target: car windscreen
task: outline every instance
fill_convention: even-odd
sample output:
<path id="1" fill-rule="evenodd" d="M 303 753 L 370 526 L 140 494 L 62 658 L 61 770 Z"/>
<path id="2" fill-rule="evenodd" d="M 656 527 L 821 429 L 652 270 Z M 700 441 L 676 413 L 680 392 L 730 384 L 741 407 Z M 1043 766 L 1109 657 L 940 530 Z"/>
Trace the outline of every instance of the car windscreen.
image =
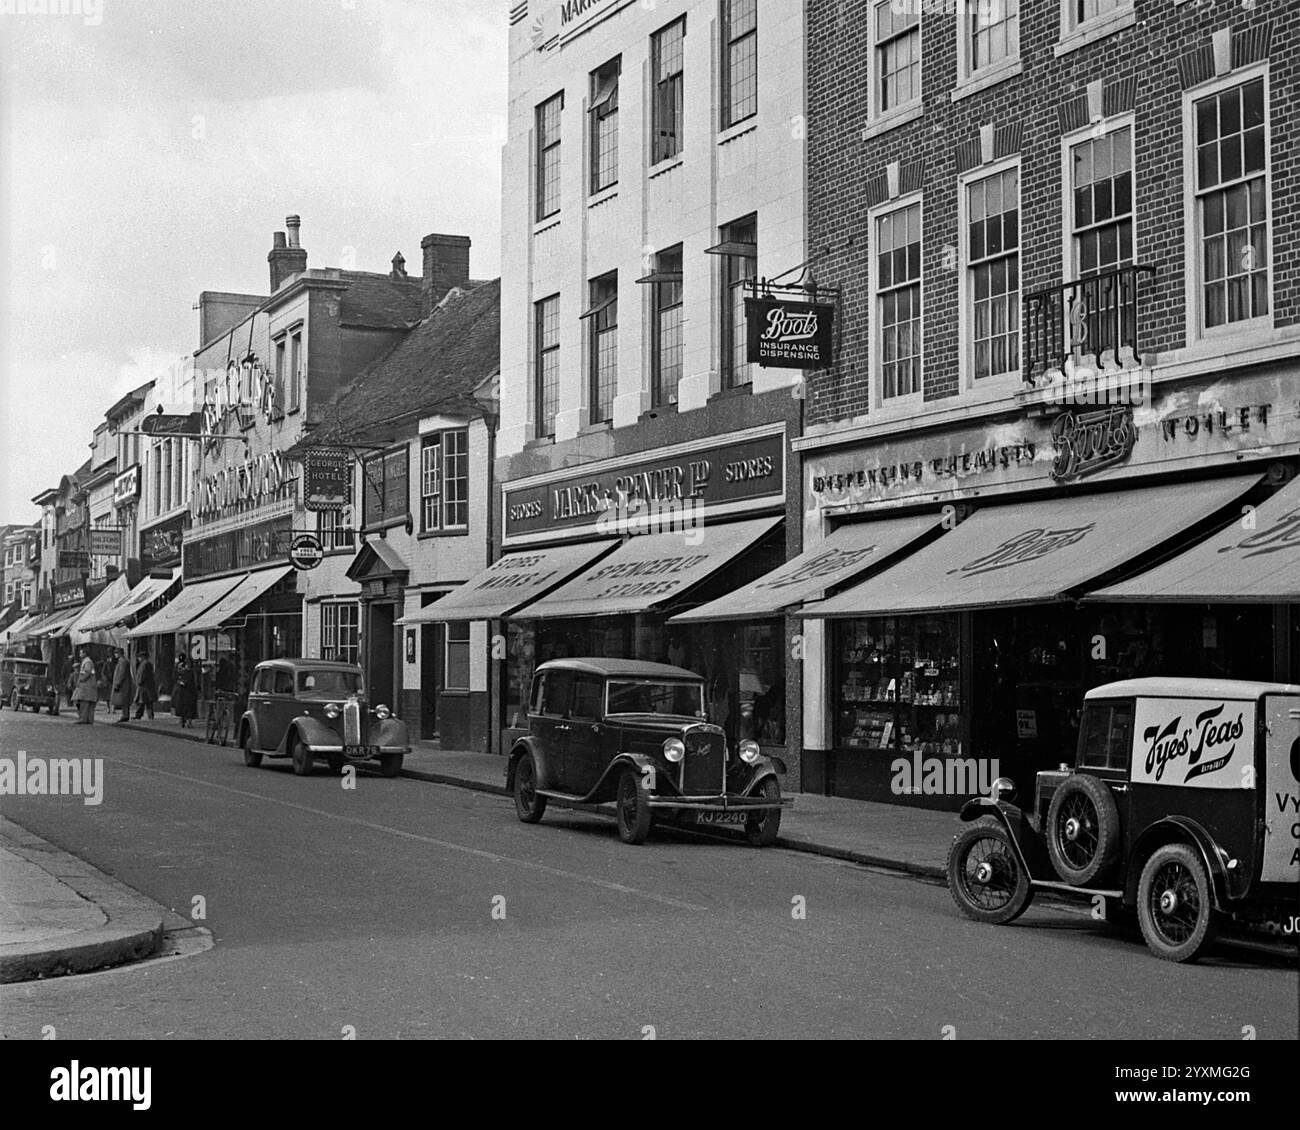
<path id="1" fill-rule="evenodd" d="M 695 683 L 647 680 L 612 680 L 608 682 L 607 714 L 660 714 L 704 718 L 703 685 Z"/>
<path id="2" fill-rule="evenodd" d="M 299 672 L 297 678 L 298 696 L 304 698 L 337 699 L 361 693 L 361 673 L 341 670 L 308 670 Z"/>

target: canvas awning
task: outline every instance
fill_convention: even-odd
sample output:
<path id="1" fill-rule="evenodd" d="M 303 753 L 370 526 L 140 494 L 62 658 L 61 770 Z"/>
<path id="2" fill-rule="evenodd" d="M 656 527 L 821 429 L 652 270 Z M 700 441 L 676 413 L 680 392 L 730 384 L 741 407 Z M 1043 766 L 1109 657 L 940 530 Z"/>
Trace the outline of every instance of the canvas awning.
<path id="1" fill-rule="evenodd" d="M 1230 503 L 1258 482 L 1258 474 L 1205 482 L 1176 484 L 991 507 L 979 511 L 956 528 L 893 567 L 828 600 L 806 604 L 798 614 L 812 618 L 897 614 L 1040 603 L 1061 598 L 1173 537 Z"/>
<path id="2" fill-rule="evenodd" d="M 37 633 L 42 625 L 53 621 L 55 614 L 34 612 L 28 614 L 25 620 L 11 626 L 9 630 L 8 642 L 15 643 L 22 642 L 26 640 L 38 638 Z"/>
<path id="3" fill-rule="evenodd" d="M 18 642 L 26 637 L 26 628 L 32 623 L 34 618 L 33 614 L 29 613 L 21 616 L 0 633 L 0 645 L 12 642 Z"/>
<path id="4" fill-rule="evenodd" d="M 494 564 L 434 603 L 404 617 L 404 624 L 450 621 L 487 620 L 502 618 L 555 588 L 610 550 L 617 541 L 607 540 L 506 554 Z"/>
<path id="5" fill-rule="evenodd" d="M 82 630 L 93 631 L 109 628 L 124 623 L 161 596 L 176 582 L 178 574 L 174 571 L 166 576 L 151 576 L 145 578 L 116 602 L 97 611 L 92 615 L 87 615 L 79 626 Z"/>
<path id="6" fill-rule="evenodd" d="M 236 616 L 286 576 L 295 570 L 290 566 L 278 566 L 251 572 L 240 579 L 238 584 L 219 600 L 178 630 L 186 632 L 201 632 L 215 630 L 228 620 Z"/>
<path id="7" fill-rule="evenodd" d="M 777 526 L 783 519 L 776 517 L 705 526 L 701 529 L 636 536 L 624 542 L 618 549 L 551 593 L 517 611 L 513 618 L 536 618 L 602 616 L 643 612 L 672 601 L 720 570 Z"/>
<path id="8" fill-rule="evenodd" d="M 71 643 L 75 646 L 90 643 L 121 647 L 124 638 L 122 633 L 103 630 L 89 630 L 89 624 L 108 609 L 123 599 L 130 591 L 126 576 L 121 573 L 91 600 L 69 626 L 68 633 Z"/>
<path id="9" fill-rule="evenodd" d="M 47 639 L 58 638 L 66 634 L 72 624 L 84 610 L 84 605 L 76 608 L 61 612 L 57 612 L 39 626 L 31 634 L 34 638 Z"/>
<path id="10" fill-rule="evenodd" d="M 928 514 L 845 525 L 832 531 L 826 538 L 774 571 L 714 601 L 672 617 L 673 623 L 727 620 L 769 617 L 809 600 L 822 598 L 828 589 L 847 581 L 898 552 L 936 528 L 941 520 L 937 515 Z"/>
<path id="11" fill-rule="evenodd" d="M 159 611 L 126 633 L 128 638 L 172 633 L 182 630 L 183 626 L 206 610 L 227 594 L 243 579 L 243 574 L 187 584 L 177 596 Z"/>
<path id="12" fill-rule="evenodd" d="M 1226 528 L 1175 557 L 1131 579 L 1094 592 L 1087 599 L 1096 601 L 1208 603 L 1223 602 L 1300 603 L 1300 479 L 1296 479 Z"/>

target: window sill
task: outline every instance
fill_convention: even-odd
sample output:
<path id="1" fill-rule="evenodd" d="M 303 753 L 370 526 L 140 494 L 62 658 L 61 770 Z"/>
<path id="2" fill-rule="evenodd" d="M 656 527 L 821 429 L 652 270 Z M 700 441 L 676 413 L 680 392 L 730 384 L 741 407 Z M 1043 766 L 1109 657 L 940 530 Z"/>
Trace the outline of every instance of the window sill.
<path id="1" fill-rule="evenodd" d="M 1135 11 L 1131 6 L 1114 10 L 1103 17 L 1099 17 L 1064 34 L 1053 50 L 1055 57 L 1062 57 L 1083 47 L 1101 40 L 1121 30 L 1135 25 Z"/>
<path id="2" fill-rule="evenodd" d="M 648 179 L 654 179 L 682 165 L 684 158 L 680 153 L 672 157 L 667 158 L 651 166 L 648 171 Z"/>
<path id="3" fill-rule="evenodd" d="M 587 208 L 594 208 L 617 198 L 619 193 L 618 183 L 615 184 L 591 194 L 588 200 Z"/>
<path id="4" fill-rule="evenodd" d="M 882 135 L 909 123 L 920 119 L 923 115 L 923 108 L 920 102 L 911 105 L 880 116 L 872 120 L 861 132 L 861 140 L 866 141 Z"/>
<path id="5" fill-rule="evenodd" d="M 605 421 L 598 423 L 594 423 L 583 425 L 579 430 L 579 436 L 605 432 L 612 429 L 612 421 Z"/>
<path id="6" fill-rule="evenodd" d="M 709 397 L 709 401 L 733 399 L 753 395 L 753 389 L 752 382 L 746 384 L 721 388 Z"/>
<path id="7" fill-rule="evenodd" d="M 559 226 L 561 221 L 561 214 L 557 212 L 542 220 L 535 221 L 533 231 L 534 236 L 539 235 L 554 228 Z"/>
<path id="8" fill-rule="evenodd" d="M 417 540 L 421 541 L 448 538 L 467 537 L 469 532 L 468 527 L 448 530 L 435 530 L 422 532 L 417 535 Z"/>
<path id="9" fill-rule="evenodd" d="M 675 415 L 678 413 L 678 404 L 674 402 L 661 405 L 653 406 L 639 416 L 637 422 L 642 423 L 655 418 L 661 415 L 666 415 L 670 414 Z"/>
<path id="10" fill-rule="evenodd" d="M 999 84 L 1013 77 L 1021 75 L 1023 71 L 1022 62 L 1018 57 L 981 70 L 959 81 L 950 95 L 951 102 L 956 102 L 969 96 Z"/>
<path id="11" fill-rule="evenodd" d="M 716 143 L 720 146 L 725 145 L 749 133 L 757 130 L 758 126 L 756 113 L 719 131 Z"/>
<path id="12" fill-rule="evenodd" d="M 525 441 L 523 449 L 525 451 L 554 446 L 556 437 L 552 436 L 534 438 Z"/>

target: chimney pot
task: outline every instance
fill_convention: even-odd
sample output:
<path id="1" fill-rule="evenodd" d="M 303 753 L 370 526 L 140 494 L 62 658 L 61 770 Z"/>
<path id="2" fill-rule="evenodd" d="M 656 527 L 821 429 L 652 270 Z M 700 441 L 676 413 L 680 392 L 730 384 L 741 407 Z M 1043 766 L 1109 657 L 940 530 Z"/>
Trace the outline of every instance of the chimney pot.
<path id="1" fill-rule="evenodd" d="M 286 232 L 273 232 L 273 246 L 268 255 L 270 274 L 270 291 L 273 295 L 289 278 L 307 271 L 307 251 L 301 248 L 299 241 L 299 227 L 300 221 L 298 215 L 291 215 L 285 218 L 289 234 L 286 242 Z"/>
<path id="2" fill-rule="evenodd" d="M 273 232 L 273 249 L 282 249 L 286 248 L 286 234 L 281 231 Z"/>
<path id="3" fill-rule="evenodd" d="M 391 277 L 396 278 L 406 278 L 407 274 L 405 267 L 405 260 L 399 250 L 394 256 L 392 262 L 392 270 Z"/>
<path id="4" fill-rule="evenodd" d="M 289 248 L 297 248 L 300 246 L 300 231 L 301 221 L 297 213 L 286 217 L 285 221 L 289 239 Z"/>

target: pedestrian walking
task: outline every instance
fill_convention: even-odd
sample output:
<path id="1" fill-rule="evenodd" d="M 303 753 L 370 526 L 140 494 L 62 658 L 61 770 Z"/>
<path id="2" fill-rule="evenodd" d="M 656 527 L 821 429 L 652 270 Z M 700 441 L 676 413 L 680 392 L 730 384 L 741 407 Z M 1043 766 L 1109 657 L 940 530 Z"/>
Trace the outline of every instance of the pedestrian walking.
<path id="1" fill-rule="evenodd" d="M 197 695 L 196 688 L 196 673 L 188 658 L 183 655 L 177 660 L 174 677 L 172 695 L 174 709 L 180 720 L 181 728 L 187 728 L 196 716 Z"/>
<path id="2" fill-rule="evenodd" d="M 77 708 L 79 717 L 75 724 L 93 724 L 95 710 L 98 699 L 98 678 L 95 663 L 90 657 L 88 648 L 82 648 L 80 665 L 78 669 L 75 685 L 72 694 L 72 700 Z"/>
<path id="3" fill-rule="evenodd" d="M 97 706 L 99 701 L 103 702 L 111 713 L 111 691 L 117 656 L 116 649 L 111 649 L 105 659 L 98 664 L 97 687 Z"/>
<path id="4" fill-rule="evenodd" d="M 136 720 L 141 719 L 147 711 L 149 719 L 153 720 L 155 716 L 154 704 L 157 698 L 157 689 L 153 664 L 146 653 L 139 662 L 135 677 L 135 686 Z"/>
<path id="5" fill-rule="evenodd" d="M 129 721 L 133 694 L 132 674 L 127 656 L 125 651 L 116 651 L 117 660 L 114 670 L 110 706 L 114 710 L 120 709 L 122 714 L 114 723 L 119 724 Z"/>

